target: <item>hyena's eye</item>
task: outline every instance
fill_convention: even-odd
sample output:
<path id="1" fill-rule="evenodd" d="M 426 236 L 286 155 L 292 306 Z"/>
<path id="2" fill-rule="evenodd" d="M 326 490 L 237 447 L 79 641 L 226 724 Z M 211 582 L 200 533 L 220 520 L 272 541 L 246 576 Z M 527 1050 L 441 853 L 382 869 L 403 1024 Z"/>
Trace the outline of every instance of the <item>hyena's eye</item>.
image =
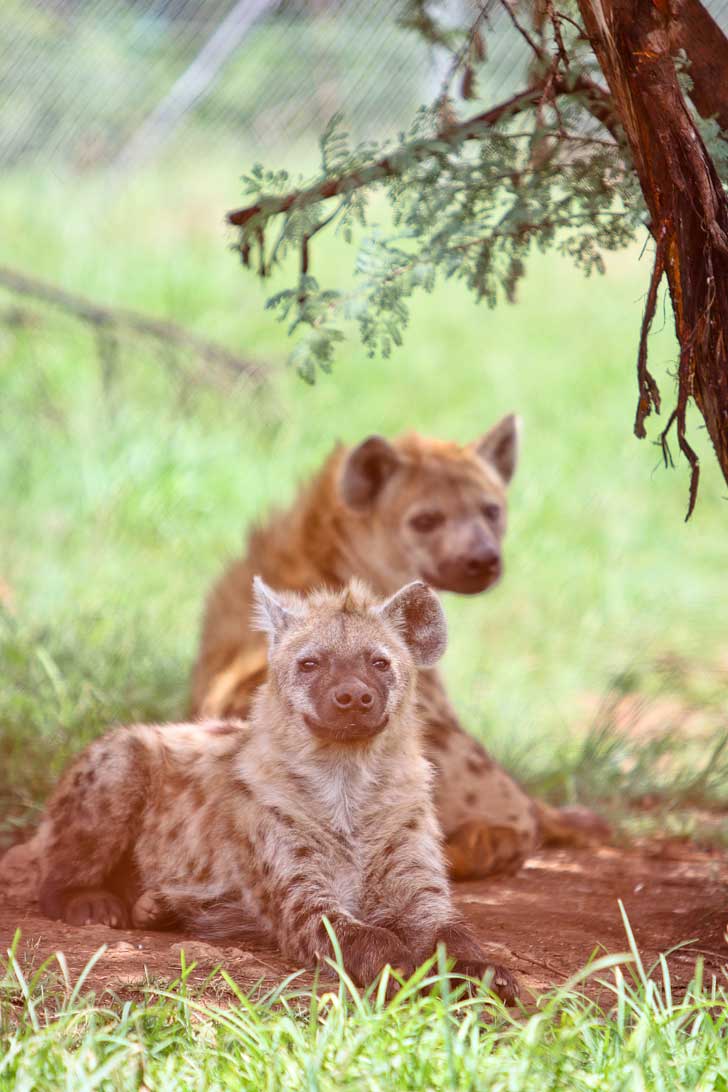
<path id="1" fill-rule="evenodd" d="M 444 513 L 437 511 L 425 511 L 413 516 L 410 521 L 410 526 L 416 531 L 422 533 L 427 533 L 432 531 L 442 524 L 445 519 Z"/>
<path id="2" fill-rule="evenodd" d="M 391 665 L 389 660 L 384 657 L 380 656 L 373 659 L 372 663 L 375 668 L 380 671 L 384 671 L 388 669 Z"/>
<path id="3" fill-rule="evenodd" d="M 319 662 L 316 658 L 308 657 L 298 661 L 298 667 L 300 671 L 309 673 L 315 671 L 319 666 Z"/>
<path id="4" fill-rule="evenodd" d="M 484 516 L 489 522 L 494 522 L 500 517 L 500 506 L 494 503 L 485 503 L 481 509 Z"/>

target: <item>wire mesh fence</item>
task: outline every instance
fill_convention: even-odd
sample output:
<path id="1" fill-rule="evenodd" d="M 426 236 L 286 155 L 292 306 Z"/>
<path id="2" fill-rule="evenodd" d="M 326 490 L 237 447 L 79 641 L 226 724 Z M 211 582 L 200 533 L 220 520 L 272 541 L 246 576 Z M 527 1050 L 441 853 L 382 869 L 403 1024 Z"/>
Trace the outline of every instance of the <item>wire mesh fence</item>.
<path id="1" fill-rule="evenodd" d="M 342 111 L 355 140 L 390 134 L 407 124 L 419 105 L 433 98 L 447 61 L 399 23 L 404 0 L 167 0 L 5 0 L 0 7 L 0 166 L 52 161 L 78 167 L 110 165 L 128 169 L 161 154 L 174 156 L 203 135 L 212 146 L 221 141 L 262 151 L 318 133 L 334 113 Z M 505 96 L 521 82 L 529 59 L 528 49 L 500 3 L 487 3 L 488 91 Z M 466 23 L 474 0 L 444 0 L 438 7 L 452 23 Z M 706 0 L 705 4 L 719 24 L 728 30 L 728 0 Z"/>
<path id="2" fill-rule="evenodd" d="M 334 112 L 343 112 L 355 140 L 385 135 L 406 125 L 419 105 L 433 98 L 445 59 L 398 23 L 403 0 L 286 0 L 30 0 L 4 0 L 0 13 L 0 165 L 54 160 L 78 167 L 113 165 L 128 168 L 159 154 L 174 154 L 203 132 L 207 141 L 235 141 L 261 150 L 319 132 Z M 498 11 L 492 11 L 489 66 L 490 80 L 505 91 L 516 83 L 528 59 L 524 44 Z M 448 18 L 468 17 L 467 0 L 450 0 Z"/>

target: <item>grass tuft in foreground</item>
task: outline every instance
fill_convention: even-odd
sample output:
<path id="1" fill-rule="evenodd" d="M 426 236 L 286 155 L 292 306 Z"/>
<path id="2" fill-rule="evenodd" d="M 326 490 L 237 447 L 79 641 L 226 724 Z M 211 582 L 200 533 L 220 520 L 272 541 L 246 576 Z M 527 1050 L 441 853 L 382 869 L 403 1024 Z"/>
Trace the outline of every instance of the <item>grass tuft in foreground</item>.
<path id="1" fill-rule="evenodd" d="M 187 966 L 170 989 L 149 988 L 144 1003 L 95 999 L 84 987 L 90 964 L 74 985 L 61 955 L 27 977 L 15 959 L 15 945 L 0 971 L 0 1089 L 155 1089 L 289 1089 L 293 1090 L 388 1089 L 592 1090 L 699 1089 L 703 1092 L 725 1090 L 728 1067 L 728 998 L 722 985 L 703 983 L 700 966 L 683 996 L 674 996 L 665 957 L 653 968 L 644 968 L 625 917 L 630 953 L 598 959 L 563 987 L 518 1012 L 508 1011 L 486 991 L 464 999 L 442 966 L 426 965 L 386 1004 L 383 985 L 362 995 L 339 968 L 339 986 L 327 992 L 297 990 L 293 979 L 254 999 L 241 991 L 224 970 L 207 980 L 205 997 L 189 988 Z M 417 989 L 424 979 L 433 986 L 425 996 Z M 216 979 L 220 1000 L 208 1000 Z"/>

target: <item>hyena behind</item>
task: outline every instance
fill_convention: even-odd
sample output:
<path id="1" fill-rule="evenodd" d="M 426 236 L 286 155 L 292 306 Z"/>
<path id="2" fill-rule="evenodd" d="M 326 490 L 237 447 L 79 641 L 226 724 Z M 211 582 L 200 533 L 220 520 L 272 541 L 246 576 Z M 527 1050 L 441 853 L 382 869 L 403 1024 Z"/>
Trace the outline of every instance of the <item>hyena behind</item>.
<path id="1" fill-rule="evenodd" d="M 483 592 L 498 580 L 502 569 L 501 545 L 506 528 L 507 489 L 517 464 L 518 422 L 511 414 L 474 442 L 463 446 L 413 434 L 389 441 L 375 435 L 352 449 L 337 448 L 288 511 L 280 512 L 251 534 L 247 555 L 229 567 L 209 594 L 193 684 L 192 713 L 204 716 L 247 716 L 253 693 L 266 674 L 266 645 L 251 622 L 250 578 L 258 571 L 272 585 L 303 593 L 322 584 L 340 588 L 353 577 L 362 578 L 380 595 L 389 595 L 408 580 L 421 579 L 436 589 L 470 595 Z M 446 839 L 446 853 L 453 878 L 480 877 L 517 868 L 539 841 L 577 843 L 604 834 L 604 828 L 587 809 L 556 809 L 531 799 L 460 725 L 438 673 L 428 666 L 419 670 L 417 700 L 426 732 L 426 752 L 436 771 L 435 796 L 437 814 Z"/>
<path id="2" fill-rule="evenodd" d="M 459 973 L 482 977 L 488 968 L 482 948 L 452 906 L 439 829 L 431 799 L 431 767 L 423 755 L 415 706 L 417 668 L 434 665 L 445 649 L 445 620 L 437 597 L 422 583 L 412 583 L 382 603 L 357 582 L 338 592 L 316 592 L 307 599 L 277 595 L 256 580 L 257 619 L 269 636 L 269 676 L 255 698 L 250 725 L 239 721 L 121 728 L 92 743 L 65 775 L 49 803 L 37 837 L 42 846 L 40 903 L 43 913 L 76 924 L 92 922 L 147 927 L 178 921 L 216 935 L 265 930 L 291 960 L 308 964 L 331 952 L 324 916 L 335 930 L 349 974 L 361 985 L 371 982 L 387 963 L 407 975 L 443 942 Z M 516 988 L 509 972 L 494 967 L 494 986 L 508 999 Z M 130 858 L 136 887 L 118 881 L 119 865 Z"/>

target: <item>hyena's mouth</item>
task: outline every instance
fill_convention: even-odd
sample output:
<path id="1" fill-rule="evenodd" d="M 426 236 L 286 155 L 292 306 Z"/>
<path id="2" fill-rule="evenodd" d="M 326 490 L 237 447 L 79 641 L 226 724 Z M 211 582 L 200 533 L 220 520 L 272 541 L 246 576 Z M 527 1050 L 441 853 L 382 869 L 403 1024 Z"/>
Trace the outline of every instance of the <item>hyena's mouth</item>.
<path id="1" fill-rule="evenodd" d="M 385 728 L 389 720 L 389 714 L 385 715 L 377 724 L 367 724 L 352 718 L 346 720 L 340 724 L 326 724 L 307 714 L 304 714 L 304 720 L 307 726 L 314 736 L 322 741 L 344 743 L 361 743 L 373 738 Z"/>
<path id="2" fill-rule="evenodd" d="M 428 585 L 436 590 L 466 595 L 474 595 L 479 594 L 496 584 L 500 578 L 502 569 L 500 561 L 482 571 L 470 573 L 466 572 L 447 570 L 443 572 L 422 572 L 421 577 Z"/>

